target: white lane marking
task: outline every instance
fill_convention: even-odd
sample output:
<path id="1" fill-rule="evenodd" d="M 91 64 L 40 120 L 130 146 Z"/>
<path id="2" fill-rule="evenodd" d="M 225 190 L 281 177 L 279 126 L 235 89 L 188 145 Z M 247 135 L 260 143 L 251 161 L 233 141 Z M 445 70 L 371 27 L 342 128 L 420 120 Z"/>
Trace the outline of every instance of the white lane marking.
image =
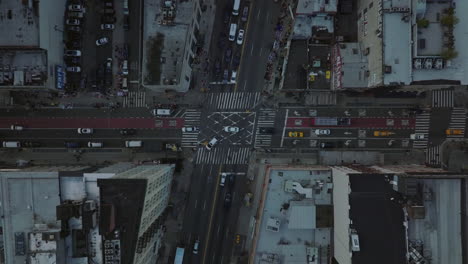
<path id="1" fill-rule="evenodd" d="M 263 48 L 264 47 L 261 47 L 260 51 L 259 55 L 260 53 L 260 57 L 261 56 Z"/>
<path id="2" fill-rule="evenodd" d="M 289 111 L 289 109 L 286 109 L 285 121 L 283 129 L 283 131 L 281 139 L 280 147 L 283 147 L 283 145 L 285 133 L 287 122 L 288 115 Z"/>
<path id="3" fill-rule="evenodd" d="M 221 226 L 219 224 L 217 232 L 217 236 L 219 236 L 219 234 Z"/>
<path id="4" fill-rule="evenodd" d="M 267 21 L 268 23 L 269 17 L 269 12 L 267 12 L 266 22 Z"/>
<path id="5" fill-rule="evenodd" d="M 245 90 L 246 85 L 247 81 L 246 79 L 243 86 L 243 90 Z"/>
<path id="6" fill-rule="evenodd" d="M 198 200 L 197 201 L 196 199 L 194 208 L 197 208 Z"/>
<path id="7" fill-rule="evenodd" d="M 260 14 L 260 10 L 261 12 L 260 8 L 257 14 L 257 20 L 259 20 Z"/>
<path id="8" fill-rule="evenodd" d="M 254 45 L 252 42 L 251 50 L 250 54 L 253 55 Z"/>

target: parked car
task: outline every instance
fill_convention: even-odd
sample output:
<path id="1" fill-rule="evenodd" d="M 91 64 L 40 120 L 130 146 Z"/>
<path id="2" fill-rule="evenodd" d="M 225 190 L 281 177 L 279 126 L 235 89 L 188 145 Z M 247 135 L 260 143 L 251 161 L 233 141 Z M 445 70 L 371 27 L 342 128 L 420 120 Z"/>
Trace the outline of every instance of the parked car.
<path id="1" fill-rule="evenodd" d="M 129 22 L 130 24 L 129 20 L 129 16 L 127 15 L 125 15 L 124 18 L 124 22 L 123 26 L 124 30 L 129 30 Z"/>
<path id="2" fill-rule="evenodd" d="M 78 4 L 71 4 L 73 5 L 69 5 L 68 8 L 69 11 L 79 11 L 79 12 L 83 11 L 83 6 Z"/>
<path id="3" fill-rule="evenodd" d="M 78 128 L 77 131 L 79 134 L 91 134 L 93 133 L 93 129 L 91 128 Z"/>
<path id="4" fill-rule="evenodd" d="M 220 186 L 224 187 L 222 186 L 224 186 L 226 181 L 227 175 L 226 173 L 221 173 L 220 184 Z"/>
<path id="5" fill-rule="evenodd" d="M 107 44 L 109 41 L 110 40 L 106 37 L 102 37 L 104 38 L 101 38 L 97 40 L 96 39 L 96 44 L 97 46 L 101 46 Z"/>
<path id="6" fill-rule="evenodd" d="M 241 20 L 244 22 L 246 22 L 248 18 L 249 10 L 249 6 L 245 6 L 243 9 Z"/>
<path id="7" fill-rule="evenodd" d="M 198 254 L 199 246 L 199 239 L 197 239 L 194 244 L 193 249 L 193 254 L 196 254 L 194 255 Z"/>
<path id="8" fill-rule="evenodd" d="M 231 47 L 230 49 L 229 47 L 225 52 L 225 62 L 228 63 L 231 61 L 232 51 Z"/>
<path id="9" fill-rule="evenodd" d="M 103 143 L 101 142 L 88 142 L 88 147 L 93 148 L 99 148 L 103 147 Z"/>
<path id="10" fill-rule="evenodd" d="M 80 64 L 81 61 L 79 57 L 68 57 L 67 60 L 67 64 Z"/>
<path id="11" fill-rule="evenodd" d="M 232 197 L 231 192 L 230 194 L 229 192 L 225 194 L 224 203 L 224 208 L 228 209 L 231 205 L 232 201 Z"/>
<path id="12" fill-rule="evenodd" d="M 69 26 L 66 28 L 70 31 L 74 31 L 73 32 L 79 33 L 81 32 L 81 28 L 78 26 Z"/>
<path id="13" fill-rule="evenodd" d="M 71 67 L 67 67 L 66 70 L 68 72 L 74 72 L 78 73 L 81 72 L 81 67 L 77 66 L 69 66 Z"/>
<path id="14" fill-rule="evenodd" d="M 227 126 L 225 126 L 223 130 L 226 132 L 231 133 L 236 133 L 240 131 L 239 127 Z"/>
<path id="15" fill-rule="evenodd" d="M 67 47 L 74 49 L 80 49 L 81 47 L 81 43 L 78 41 L 71 41 L 67 42 Z"/>
<path id="16" fill-rule="evenodd" d="M 69 56 L 80 57 L 81 55 L 81 51 L 79 50 L 66 50 L 64 54 L 66 55 L 64 56 Z"/>
<path id="17" fill-rule="evenodd" d="M 330 135 L 330 130 L 328 129 L 316 129 L 315 132 L 316 135 Z"/>
<path id="18" fill-rule="evenodd" d="M 115 27 L 114 24 L 101 24 L 101 29 L 104 30 L 114 30 Z"/>
<path id="19" fill-rule="evenodd" d="M 80 25 L 80 20 L 79 20 L 75 18 L 73 19 L 67 19 L 66 21 L 66 25 Z"/>
<path id="20" fill-rule="evenodd" d="M 104 1 L 103 6 L 106 8 L 112 8 L 113 6 L 113 2 L 109 1 L 105 2 Z"/>
<path id="21" fill-rule="evenodd" d="M 226 8 L 224 11 L 224 15 L 223 20 L 224 24 L 228 24 L 230 19 L 230 14 L 231 14 L 230 10 Z"/>
<path id="22" fill-rule="evenodd" d="M 292 131 L 294 132 L 289 132 L 288 135 L 290 137 L 304 137 L 304 133 L 299 131 Z"/>
<path id="23" fill-rule="evenodd" d="M 127 136 L 128 135 L 132 135 L 136 134 L 136 130 L 134 129 L 122 129 L 121 131 L 120 129 L 120 134 L 123 135 Z"/>
<path id="24" fill-rule="evenodd" d="M 240 54 L 238 53 L 233 57 L 233 61 L 232 65 L 234 69 L 237 69 L 238 65 L 239 67 L 240 61 Z"/>
<path id="25" fill-rule="evenodd" d="M 82 12 L 69 12 L 67 13 L 68 17 L 73 18 L 82 18 L 84 17 L 84 13 Z"/>
<path id="26" fill-rule="evenodd" d="M 237 40 L 238 41 L 236 41 L 238 45 L 242 45 L 243 44 L 244 34 L 245 31 L 242 29 L 240 29 L 238 33 Z"/>
<path id="27" fill-rule="evenodd" d="M 103 14 L 109 15 L 113 15 L 115 14 L 115 10 L 111 8 L 106 8 L 101 11 Z"/>
<path id="28" fill-rule="evenodd" d="M 237 73 L 237 71 L 233 70 L 231 74 L 231 78 L 230 82 L 232 83 L 236 83 Z"/>
<path id="29" fill-rule="evenodd" d="M 101 17 L 101 20 L 102 24 L 111 24 L 115 23 L 116 19 L 114 16 L 105 15 Z"/>
<path id="30" fill-rule="evenodd" d="M 195 132 L 199 131 L 199 127 L 192 126 L 190 127 L 182 127 L 182 131 L 185 132 Z"/>

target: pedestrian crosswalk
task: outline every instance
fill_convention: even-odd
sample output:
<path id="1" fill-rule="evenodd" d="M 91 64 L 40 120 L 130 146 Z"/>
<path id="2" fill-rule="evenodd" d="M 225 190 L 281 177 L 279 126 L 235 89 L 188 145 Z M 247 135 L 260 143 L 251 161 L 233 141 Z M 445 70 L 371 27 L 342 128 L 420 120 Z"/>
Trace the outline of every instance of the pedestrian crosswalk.
<path id="1" fill-rule="evenodd" d="M 466 118 L 467 118 L 466 114 L 465 109 L 460 107 L 461 108 L 456 107 L 458 108 L 453 108 L 452 111 L 448 129 L 453 129 L 462 130 L 464 134 L 457 134 L 447 135 L 447 138 L 458 138 L 456 137 L 462 138 L 464 137 L 466 122 Z"/>
<path id="2" fill-rule="evenodd" d="M 237 148 L 231 147 L 226 148 L 224 147 L 215 147 L 211 150 L 209 150 L 204 147 L 198 149 L 196 156 L 195 163 L 198 164 L 245 164 L 249 163 L 249 159 L 251 151 L 251 148 L 243 148 L 241 147 Z"/>
<path id="3" fill-rule="evenodd" d="M 209 94 L 207 102 L 213 107 L 217 109 L 249 109 L 253 108 L 258 104 L 260 97 L 260 92 L 229 92 L 227 93 L 213 93 Z"/>
<path id="4" fill-rule="evenodd" d="M 261 131 L 266 128 L 270 128 L 274 127 L 275 120 L 276 116 L 276 110 L 272 109 L 260 109 L 258 113 L 257 129 L 256 130 L 255 140 L 254 147 L 269 147 L 271 144 L 272 138 L 272 134 L 270 133 L 265 133 L 265 131 Z"/>
<path id="5" fill-rule="evenodd" d="M 440 158 L 440 146 L 432 146 L 434 147 L 429 147 L 426 152 L 426 163 L 427 165 L 436 166 L 440 166 L 441 163 Z"/>
<path id="6" fill-rule="evenodd" d="M 425 112 L 416 116 L 415 130 L 415 134 L 423 134 L 425 138 L 421 139 L 414 139 L 413 144 L 413 148 L 418 149 L 423 149 L 427 147 L 429 130 L 430 124 L 430 113 Z"/>
<path id="7" fill-rule="evenodd" d="M 127 95 L 123 97 L 123 107 L 126 108 L 146 107 L 146 94 L 145 92 L 137 91 L 132 91 L 127 93 Z"/>
<path id="8" fill-rule="evenodd" d="M 187 109 L 184 114 L 184 126 L 187 127 L 198 127 L 199 129 L 200 123 L 201 111 L 196 110 L 192 109 Z M 182 133 L 182 137 L 181 146 L 184 147 L 190 147 L 192 148 L 198 146 L 198 137 L 199 131 L 193 131 L 189 132 L 187 131 L 183 131 Z"/>
<path id="9" fill-rule="evenodd" d="M 431 104 L 433 108 L 445 108 L 443 107 L 449 108 L 454 106 L 454 90 L 452 89 L 441 89 L 439 90 L 432 90 L 432 104 Z"/>

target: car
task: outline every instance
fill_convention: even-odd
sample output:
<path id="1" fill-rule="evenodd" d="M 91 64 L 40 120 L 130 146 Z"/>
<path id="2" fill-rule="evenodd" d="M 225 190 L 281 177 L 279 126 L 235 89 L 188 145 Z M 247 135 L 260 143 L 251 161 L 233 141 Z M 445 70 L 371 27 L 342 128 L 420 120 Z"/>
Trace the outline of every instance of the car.
<path id="1" fill-rule="evenodd" d="M 333 142 L 322 142 L 321 144 L 320 142 L 320 147 L 323 148 L 333 148 L 335 147 L 335 143 Z"/>
<path id="2" fill-rule="evenodd" d="M 248 18 L 249 10 L 249 6 L 245 6 L 243 9 L 241 20 L 244 22 L 246 22 Z"/>
<path id="3" fill-rule="evenodd" d="M 107 8 L 105 9 L 104 9 L 100 12 L 103 14 L 109 15 L 113 15 L 115 14 L 115 10 L 111 8 Z"/>
<path id="4" fill-rule="evenodd" d="M 228 81 L 229 74 L 229 70 L 227 69 L 225 69 L 223 75 L 223 81 L 226 82 Z"/>
<path id="5" fill-rule="evenodd" d="M 338 118 L 338 125 L 343 126 L 347 126 L 351 125 L 351 119 L 349 118 Z"/>
<path id="6" fill-rule="evenodd" d="M 24 127 L 20 125 L 14 124 L 15 125 L 11 125 L 10 128 L 12 130 L 18 131 L 22 131 L 24 128 Z"/>
<path id="7" fill-rule="evenodd" d="M 36 148 L 41 146 L 41 144 L 42 143 L 38 142 L 27 141 L 23 143 L 24 148 L 25 147 Z"/>
<path id="8" fill-rule="evenodd" d="M 122 71 L 123 76 L 124 75 L 128 75 L 129 74 L 128 69 L 128 61 L 126 60 L 125 59 L 122 63 L 121 67 Z"/>
<path id="9" fill-rule="evenodd" d="M 103 143 L 101 142 L 88 142 L 88 147 L 93 148 L 99 148 L 103 147 Z"/>
<path id="10" fill-rule="evenodd" d="M 68 42 L 67 43 L 67 47 L 72 48 L 77 48 L 77 49 L 81 48 L 81 43 L 78 41 L 70 41 Z"/>
<path id="11" fill-rule="evenodd" d="M 153 109 L 151 112 L 153 116 L 170 116 L 171 114 L 171 110 L 169 109 Z"/>
<path id="12" fill-rule="evenodd" d="M 232 65 L 234 69 L 235 67 L 235 69 L 239 66 L 240 62 L 240 54 L 238 53 L 233 57 L 233 61 Z"/>
<path id="13" fill-rule="evenodd" d="M 68 72 L 74 72 L 78 73 L 81 72 L 81 67 L 77 66 L 70 66 L 72 67 L 67 67 L 66 70 Z"/>
<path id="14" fill-rule="evenodd" d="M 111 24 L 115 23 L 116 19 L 114 16 L 105 15 L 101 17 L 101 23 L 104 24 Z"/>
<path id="15" fill-rule="evenodd" d="M 221 73 L 221 63 L 219 59 L 215 61 L 215 73 L 217 74 Z"/>
<path id="16" fill-rule="evenodd" d="M 288 135 L 290 137 L 303 137 L 304 135 L 304 133 L 299 131 L 292 131 L 294 132 L 289 132 Z"/>
<path id="17" fill-rule="evenodd" d="M 115 27 L 114 24 L 101 24 L 101 29 L 104 30 L 114 30 Z"/>
<path id="18" fill-rule="evenodd" d="M 79 147 L 79 143 L 77 142 L 66 142 L 64 143 L 65 147 L 70 148 L 77 148 Z"/>
<path id="19" fill-rule="evenodd" d="M 112 8 L 113 7 L 113 3 L 109 1 L 110 2 L 104 2 L 103 5 L 106 9 L 106 7 Z"/>
<path id="20" fill-rule="evenodd" d="M 106 37 L 102 37 L 104 38 L 101 38 L 97 40 L 96 39 L 96 44 L 97 46 L 101 46 L 107 44 L 109 41 L 110 40 Z"/>
<path id="21" fill-rule="evenodd" d="M 80 25 L 80 20 L 76 19 L 67 19 L 66 21 L 66 25 Z"/>
<path id="22" fill-rule="evenodd" d="M 236 41 L 238 45 L 242 45 L 243 44 L 244 34 L 245 31 L 242 29 L 241 28 L 238 32 L 237 41 Z"/>
<path id="23" fill-rule="evenodd" d="M 226 132 L 231 133 L 235 133 L 239 132 L 240 128 L 239 130 L 239 127 L 227 126 L 225 126 L 223 130 Z"/>
<path id="24" fill-rule="evenodd" d="M 330 130 L 328 129 L 316 129 L 315 132 L 316 135 L 330 135 Z"/>
<path id="25" fill-rule="evenodd" d="M 68 26 L 67 30 L 68 29 L 70 31 L 76 32 L 79 33 L 81 32 L 81 28 L 78 26 Z"/>
<path id="26" fill-rule="evenodd" d="M 231 192 L 230 194 L 229 192 L 225 194 L 224 201 L 224 206 L 226 209 L 230 207 L 232 202 L 232 197 Z"/>
<path id="27" fill-rule="evenodd" d="M 79 57 L 68 57 L 67 60 L 67 64 L 80 64 L 81 61 Z"/>
<path id="28" fill-rule="evenodd" d="M 124 30 L 129 30 L 129 24 L 130 22 L 129 17 L 130 16 L 126 15 L 124 17 L 124 22 L 123 26 Z"/>
<path id="29" fill-rule="evenodd" d="M 112 60 L 113 62 L 112 58 L 107 58 L 106 61 L 106 72 L 112 72 Z"/>
<path id="30" fill-rule="evenodd" d="M 223 20 L 224 24 L 228 24 L 230 19 L 230 15 L 231 13 L 229 9 L 225 9 L 224 12 L 224 18 Z"/>
<path id="31" fill-rule="evenodd" d="M 263 134 L 273 134 L 274 132 L 274 128 L 272 127 L 260 127 L 259 130 L 260 133 Z"/>
<path id="32" fill-rule="evenodd" d="M 228 182 L 230 186 L 234 186 L 235 182 L 235 174 L 230 174 L 228 178 Z"/>
<path id="33" fill-rule="evenodd" d="M 79 50 L 66 50 L 64 54 L 66 56 L 80 57 L 81 55 L 81 51 Z"/>
<path id="34" fill-rule="evenodd" d="M 68 12 L 68 17 L 75 18 L 83 18 L 84 16 L 83 12 Z"/>
<path id="35" fill-rule="evenodd" d="M 91 128 L 78 128 L 77 131 L 79 134 L 91 134 L 93 133 L 93 129 Z"/>
<path id="36" fill-rule="evenodd" d="M 182 131 L 185 132 L 195 132 L 199 131 L 199 127 L 191 126 L 193 127 L 182 127 Z"/>
<path id="37" fill-rule="evenodd" d="M 225 62 L 228 63 L 231 61 L 232 51 L 231 47 L 230 49 L 229 47 L 225 52 Z"/>
<path id="38" fill-rule="evenodd" d="M 199 246 L 199 239 L 197 239 L 194 244 L 193 249 L 193 254 L 198 254 Z"/>
<path id="39" fill-rule="evenodd" d="M 220 184 L 220 186 L 224 186 L 226 181 L 227 175 L 226 173 L 221 173 Z"/>
<path id="40" fill-rule="evenodd" d="M 232 83 L 236 83 L 237 71 L 235 71 L 233 70 L 231 74 L 231 78 L 230 82 Z"/>
<path id="41" fill-rule="evenodd" d="M 446 135 L 462 135 L 464 134 L 464 130 L 462 129 L 446 129 L 445 132 Z"/>
<path id="42" fill-rule="evenodd" d="M 215 146 L 218 141 L 219 140 L 215 137 L 213 137 L 208 143 L 206 146 L 207 149 L 210 150 Z"/>
<path id="43" fill-rule="evenodd" d="M 71 4 L 73 5 L 69 5 L 68 8 L 69 11 L 81 11 L 83 10 L 83 6 L 78 4 Z"/>
<path id="44" fill-rule="evenodd" d="M 132 135 L 136 134 L 136 130 L 134 129 L 122 129 L 121 131 L 120 129 L 120 134 L 123 135 Z"/>

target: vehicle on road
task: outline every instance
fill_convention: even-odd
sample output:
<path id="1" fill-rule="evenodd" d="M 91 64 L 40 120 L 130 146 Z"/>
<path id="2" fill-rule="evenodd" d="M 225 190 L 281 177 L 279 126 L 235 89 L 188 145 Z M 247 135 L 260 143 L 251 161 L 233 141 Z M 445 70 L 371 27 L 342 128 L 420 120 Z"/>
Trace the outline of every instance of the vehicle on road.
<path id="1" fill-rule="evenodd" d="M 114 24 L 101 24 L 101 29 L 104 30 L 114 30 L 115 28 Z"/>
<path id="2" fill-rule="evenodd" d="M 241 20 L 244 22 L 246 22 L 248 18 L 249 10 L 249 6 L 244 6 L 242 13 L 242 14 Z"/>
<path id="3" fill-rule="evenodd" d="M 193 254 L 198 254 L 199 247 L 199 243 L 200 243 L 199 239 L 197 239 L 194 244 L 193 249 Z"/>
<path id="4" fill-rule="evenodd" d="M 78 128 L 77 130 L 78 134 L 91 134 L 93 133 L 93 129 L 91 128 Z"/>
<path id="5" fill-rule="evenodd" d="M 234 186 L 235 182 L 235 174 L 230 174 L 228 178 L 228 182 L 230 186 Z"/>
<path id="6" fill-rule="evenodd" d="M 114 16 L 104 15 L 106 16 L 102 16 L 101 19 L 101 23 L 104 24 L 112 24 L 116 22 L 116 18 Z"/>
<path id="7" fill-rule="evenodd" d="M 79 20 L 75 18 L 76 19 L 67 19 L 66 21 L 66 25 L 80 25 L 80 20 Z"/>
<path id="8" fill-rule="evenodd" d="M 129 30 L 129 22 L 130 24 L 129 19 L 129 15 L 125 15 L 124 18 L 124 22 L 123 26 L 124 30 Z"/>
<path id="9" fill-rule="evenodd" d="M 81 72 L 81 67 L 77 66 L 70 66 L 72 67 L 67 67 L 66 70 L 68 72 Z"/>
<path id="10" fill-rule="evenodd" d="M 21 131 L 25 128 L 23 126 L 19 125 L 14 124 L 16 125 L 11 125 L 10 128 L 12 130 Z"/>
<path id="11" fill-rule="evenodd" d="M 242 29 L 240 29 L 238 33 L 237 39 L 236 43 L 239 45 L 242 45 L 243 44 L 244 34 L 244 30 Z"/>
<path id="12" fill-rule="evenodd" d="M 130 0 L 124 0 L 123 5 L 123 11 L 124 15 L 129 15 L 129 10 L 128 1 Z"/>
<path id="13" fill-rule="evenodd" d="M 291 131 L 293 132 L 289 132 L 288 135 L 290 137 L 304 137 L 304 133 L 300 131 Z"/>
<path id="14" fill-rule="evenodd" d="M 224 128 L 225 133 L 226 132 L 231 133 L 235 133 L 239 132 L 240 129 L 238 128 L 240 127 L 226 126 Z"/>
<path id="15" fill-rule="evenodd" d="M 232 14 L 235 16 L 239 15 L 240 4 L 240 0 L 234 0 L 233 11 L 232 9 Z"/>
<path id="16" fill-rule="evenodd" d="M 97 40 L 96 39 L 96 44 L 97 46 L 101 46 L 107 44 L 109 41 L 110 40 L 106 37 L 102 37 L 104 38 L 101 38 Z"/>
<path id="17" fill-rule="evenodd" d="M 446 129 L 445 132 L 446 135 L 463 135 L 464 133 L 463 129 Z"/>
<path id="18" fill-rule="evenodd" d="M 182 151 L 182 148 L 176 144 L 172 143 L 163 143 L 164 146 L 166 150 L 170 150 L 175 152 Z"/>
<path id="19" fill-rule="evenodd" d="M 132 135 L 136 134 L 136 130 L 134 129 L 121 129 L 120 132 L 121 135 Z"/>
<path id="20" fill-rule="evenodd" d="M 79 50 L 66 50 L 64 54 L 66 56 L 72 56 L 77 57 L 81 56 L 81 51 Z"/>
<path id="21" fill-rule="evenodd" d="M 66 28 L 70 31 L 74 31 L 73 32 L 79 33 L 81 32 L 81 28 L 78 26 L 69 26 Z M 79 39 L 79 34 L 78 37 Z"/>
<path id="22" fill-rule="evenodd" d="M 171 110 L 169 109 L 153 109 L 151 112 L 153 116 L 170 116 L 171 114 Z"/>
<path id="23" fill-rule="evenodd" d="M 199 131 L 199 127 L 192 126 L 190 127 L 182 127 L 182 131 L 185 132 L 195 132 Z"/>
<path id="24" fill-rule="evenodd" d="M 223 20 L 224 24 L 228 24 L 230 19 L 230 13 L 228 9 L 225 9 L 224 12 L 224 18 Z"/>
<path id="25" fill-rule="evenodd" d="M 230 194 L 229 192 L 225 194 L 224 201 L 224 208 L 228 209 L 231 205 L 232 201 L 232 197 L 231 192 Z"/>
<path id="26" fill-rule="evenodd" d="M 36 148 L 41 146 L 41 144 L 42 143 L 38 142 L 27 141 L 23 143 L 23 146 L 26 147 L 32 148 Z"/>
<path id="27" fill-rule="evenodd" d="M 218 140 L 216 137 L 213 137 L 208 143 L 206 146 L 207 149 L 210 150 L 217 144 Z"/>
<path id="28" fill-rule="evenodd" d="M 215 61 L 215 74 L 217 74 L 221 73 L 221 63 L 219 59 Z"/>
<path id="29" fill-rule="evenodd" d="M 425 138 L 425 137 L 423 133 L 414 133 L 416 134 L 411 134 L 410 137 L 410 139 L 415 140 L 421 140 Z"/>
<path id="30" fill-rule="evenodd" d="M 221 173 L 220 184 L 220 186 L 224 186 L 226 181 L 227 175 L 226 173 Z"/>
<path id="31" fill-rule="evenodd" d="M 69 11 L 79 11 L 79 12 L 83 11 L 83 6 L 76 4 L 71 4 L 73 5 L 69 5 L 68 8 Z"/>
<path id="32" fill-rule="evenodd" d="M 65 142 L 65 147 L 70 148 L 77 148 L 79 147 L 79 143 L 77 142 Z"/>
<path id="33" fill-rule="evenodd" d="M 102 14 L 110 15 L 114 15 L 115 14 L 115 10 L 111 8 L 107 8 L 101 11 Z"/>
<path id="34" fill-rule="evenodd" d="M 237 53 L 236 54 L 233 58 L 233 60 L 232 65 L 234 69 L 237 69 L 238 65 L 239 67 L 240 61 L 240 55 L 241 54 Z"/>
<path id="35" fill-rule="evenodd" d="M 20 148 L 21 146 L 20 142 L 18 141 L 4 141 L 3 143 L 3 147 L 8 148 Z"/>
<path id="36" fill-rule="evenodd" d="M 75 18 L 82 18 L 84 17 L 84 13 L 80 12 L 68 12 L 68 17 Z"/>
<path id="37" fill-rule="evenodd" d="M 88 147 L 93 148 L 99 148 L 103 147 L 103 143 L 101 142 L 88 142 Z"/>
<path id="38" fill-rule="evenodd" d="M 333 148 L 335 147 L 335 143 L 333 142 L 322 142 L 321 144 L 320 142 L 320 147 L 323 148 Z"/>
<path id="39" fill-rule="evenodd" d="M 317 117 L 313 119 L 312 124 L 312 125 L 319 126 L 347 126 L 351 125 L 351 119 L 349 118 L 343 118 L 325 117 Z"/>
<path id="40" fill-rule="evenodd" d="M 223 82 L 226 82 L 227 83 L 229 75 L 229 70 L 227 69 L 225 69 L 223 75 Z"/>
<path id="41" fill-rule="evenodd" d="M 174 264 L 183 264 L 184 255 L 185 249 L 180 247 L 177 247 L 176 250 L 175 258 L 174 260 Z"/>
<path id="42" fill-rule="evenodd" d="M 273 134 L 275 129 L 273 128 L 275 127 L 260 127 L 259 130 L 260 133 L 265 134 Z"/>
<path id="43" fill-rule="evenodd" d="M 236 83 L 237 73 L 238 72 L 233 70 L 231 74 L 231 78 L 230 82 L 232 83 Z"/>
<path id="44" fill-rule="evenodd" d="M 330 133 L 331 133 L 329 129 L 316 129 L 315 132 L 316 135 L 330 135 Z"/>
<path id="45" fill-rule="evenodd" d="M 229 41 L 234 41 L 236 37 L 237 28 L 237 24 L 233 23 L 231 23 L 230 28 L 229 37 Z M 239 0 L 235 0 L 237 1 Z"/>
<path id="46" fill-rule="evenodd" d="M 122 63 L 122 73 L 123 75 L 127 75 L 129 74 L 128 67 L 128 61 L 126 60 L 125 59 Z"/>
<path id="47" fill-rule="evenodd" d="M 125 141 L 125 146 L 128 148 L 137 148 L 142 147 L 143 143 L 142 141 Z"/>
<path id="48" fill-rule="evenodd" d="M 228 48 L 225 53 L 225 62 L 228 63 L 231 61 L 232 53 L 232 49 L 230 48 Z"/>
<path id="49" fill-rule="evenodd" d="M 390 136 L 395 134 L 394 132 L 386 131 L 374 131 L 373 134 L 376 137 L 386 136 Z"/>

